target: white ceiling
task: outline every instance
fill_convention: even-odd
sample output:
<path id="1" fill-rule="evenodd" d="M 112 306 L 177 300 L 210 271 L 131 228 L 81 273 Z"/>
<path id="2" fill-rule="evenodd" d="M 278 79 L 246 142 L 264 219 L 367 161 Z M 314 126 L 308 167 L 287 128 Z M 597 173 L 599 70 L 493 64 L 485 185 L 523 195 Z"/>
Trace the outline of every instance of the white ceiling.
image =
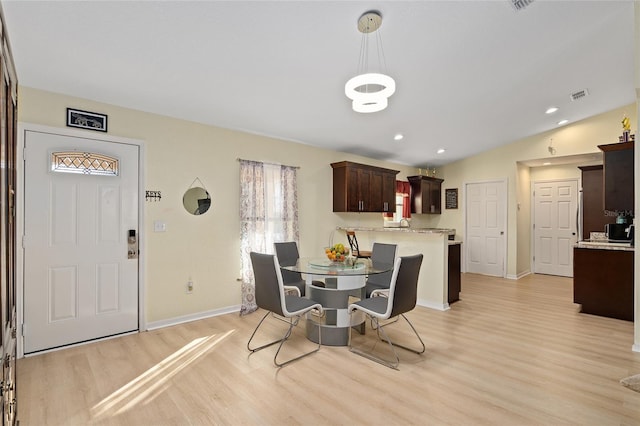
<path id="1" fill-rule="evenodd" d="M 2 1 L 20 85 L 27 86 L 208 124 L 245 131 L 414 166 L 441 165 L 556 127 L 561 118 L 575 121 L 634 102 L 633 1 L 537 1 L 517 12 L 508 0 L 478 1 L 155 1 Z M 396 79 L 397 89 L 385 111 L 369 114 L 352 112 L 350 101 L 344 94 L 344 83 L 357 73 L 361 36 L 355 23 L 361 14 L 374 8 L 383 14 L 381 33 L 388 73 Z M 588 88 L 589 96 L 572 103 L 569 93 Z M 551 104 L 561 109 L 554 115 L 543 114 Z M 406 138 L 396 143 L 392 137 L 400 131 Z M 447 149 L 441 156 L 435 153 L 440 147 Z"/>

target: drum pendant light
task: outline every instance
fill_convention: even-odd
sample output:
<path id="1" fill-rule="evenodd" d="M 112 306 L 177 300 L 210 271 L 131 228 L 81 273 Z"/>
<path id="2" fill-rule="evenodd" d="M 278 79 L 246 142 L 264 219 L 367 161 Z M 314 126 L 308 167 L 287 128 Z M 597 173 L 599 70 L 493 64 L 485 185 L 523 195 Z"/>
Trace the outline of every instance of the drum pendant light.
<path id="1" fill-rule="evenodd" d="M 395 93 L 395 81 L 389 76 L 380 72 L 370 72 L 369 66 L 369 34 L 375 33 L 375 50 L 378 62 L 378 68 L 386 68 L 380 32 L 378 30 L 382 22 L 382 15 L 377 11 L 367 11 L 359 18 L 357 28 L 362 33 L 362 37 L 357 75 L 345 83 L 345 95 L 352 100 L 352 107 L 354 111 L 362 113 L 369 113 L 381 111 L 387 107 L 389 97 Z"/>

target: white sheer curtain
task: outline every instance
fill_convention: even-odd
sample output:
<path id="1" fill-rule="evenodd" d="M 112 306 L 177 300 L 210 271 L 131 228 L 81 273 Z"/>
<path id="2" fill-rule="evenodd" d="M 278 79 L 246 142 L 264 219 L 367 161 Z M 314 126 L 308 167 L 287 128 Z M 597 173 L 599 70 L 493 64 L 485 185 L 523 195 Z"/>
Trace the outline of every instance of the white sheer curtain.
<path id="1" fill-rule="evenodd" d="M 266 253 L 273 253 L 273 243 L 277 241 L 299 241 L 297 187 L 297 167 L 276 165 L 252 161 L 240 160 L 240 196 L 241 242 L 242 298 L 241 315 L 247 314 L 256 310 L 255 291 L 252 268 L 249 255 L 251 251 Z"/>

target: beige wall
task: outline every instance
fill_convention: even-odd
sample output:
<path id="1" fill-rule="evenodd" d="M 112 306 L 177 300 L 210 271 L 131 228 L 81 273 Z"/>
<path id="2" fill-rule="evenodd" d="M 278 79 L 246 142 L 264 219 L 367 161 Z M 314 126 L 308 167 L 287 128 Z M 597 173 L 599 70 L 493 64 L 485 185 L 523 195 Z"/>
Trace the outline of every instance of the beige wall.
<path id="1" fill-rule="evenodd" d="M 401 170 L 398 180 L 418 173 L 414 168 L 260 136 L 233 131 L 33 89 L 20 87 L 19 121 L 64 128 L 66 107 L 70 107 L 103 113 L 109 115 L 109 134 L 144 140 L 146 152 L 145 173 L 145 189 L 162 191 L 162 201 L 145 203 L 145 227 L 143 235 L 147 246 L 146 261 L 146 310 L 147 322 L 159 322 L 179 317 L 228 308 L 239 304 L 239 275 L 238 158 L 300 166 L 299 185 L 300 251 L 303 256 L 321 255 L 321 248 L 332 243 L 335 226 L 381 226 L 381 214 L 332 213 L 332 162 L 348 160 Z M 459 239 L 463 239 L 464 183 L 506 178 L 508 185 L 508 243 L 507 276 L 514 278 L 529 271 L 530 264 L 530 183 L 536 175 L 553 178 L 553 169 L 533 172 L 518 162 L 547 157 L 550 137 L 559 156 L 598 152 L 597 145 L 615 142 L 621 131 L 620 120 L 625 113 L 637 123 L 636 105 L 630 105 L 552 131 L 530 137 L 438 169 L 438 176 L 444 178 L 443 188 L 459 188 L 459 209 L 443 211 L 443 215 L 413 215 L 412 227 L 439 227 L 456 228 Z M 198 217 L 187 214 L 182 207 L 182 195 L 197 176 L 212 195 L 212 208 L 209 213 Z M 154 220 L 167 222 L 167 233 L 153 233 Z M 189 277 L 195 281 L 194 293 L 188 296 L 184 290 Z M 345 237 L 335 234 L 337 240 Z M 566 173 L 556 168 L 558 174 Z"/>
<path id="2" fill-rule="evenodd" d="M 64 128 L 66 107 L 108 114 L 108 134 L 144 140 L 146 153 L 145 172 L 145 189 L 162 191 L 161 202 L 145 202 L 145 228 L 142 236 L 146 243 L 146 316 L 149 323 L 236 306 L 240 303 L 239 264 L 239 171 L 238 158 L 300 166 L 299 179 L 300 253 L 307 256 L 324 254 L 322 248 L 330 244 L 336 225 L 382 225 L 382 214 L 332 213 L 332 162 L 350 160 L 400 170 L 399 179 L 406 179 L 407 174 L 415 174 L 415 169 L 290 142 L 218 128 L 28 88 L 20 87 L 18 121 Z M 190 216 L 182 207 L 182 196 L 197 176 L 206 187 L 212 196 L 212 208 L 206 215 Z M 166 221 L 167 229 L 165 233 L 153 233 L 154 220 Z M 184 293 L 188 278 L 194 279 L 195 288 L 191 296 Z M 345 239 L 343 234 L 336 234 L 336 238 Z"/>
<path id="3" fill-rule="evenodd" d="M 548 145 L 552 138 L 556 157 L 599 152 L 597 145 L 617 142 L 622 132 L 621 121 L 624 114 L 630 117 L 633 123 L 637 123 L 637 109 L 634 103 L 563 127 L 529 137 L 464 160 L 449 164 L 439 169 L 439 176 L 445 179 L 444 188 L 459 188 L 460 199 L 458 210 L 444 210 L 442 215 L 433 219 L 434 226 L 456 228 L 461 240 L 464 233 L 464 185 L 468 183 L 500 179 L 506 179 L 508 183 L 507 248 L 507 276 L 513 278 L 527 272 L 530 267 L 530 233 L 528 229 L 530 225 L 530 182 L 532 178 L 520 162 L 549 157 Z M 553 178 L 551 173 L 541 172 L 546 174 L 547 178 Z M 636 133 L 637 129 L 632 128 L 632 133 Z"/>

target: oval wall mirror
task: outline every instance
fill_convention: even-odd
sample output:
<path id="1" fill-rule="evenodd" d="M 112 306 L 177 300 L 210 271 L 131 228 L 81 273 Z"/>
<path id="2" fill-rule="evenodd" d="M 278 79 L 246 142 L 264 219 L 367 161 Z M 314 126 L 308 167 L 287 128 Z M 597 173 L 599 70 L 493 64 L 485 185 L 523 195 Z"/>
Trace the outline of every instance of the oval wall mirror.
<path id="1" fill-rule="evenodd" d="M 186 211 L 194 215 L 200 215 L 206 213 L 209 209 L 211 205 L 211 199 L 209 193 L 204 188 L 200 187 L 192 187 L 186 191 L 183 197 L 183 205 Z"/>

